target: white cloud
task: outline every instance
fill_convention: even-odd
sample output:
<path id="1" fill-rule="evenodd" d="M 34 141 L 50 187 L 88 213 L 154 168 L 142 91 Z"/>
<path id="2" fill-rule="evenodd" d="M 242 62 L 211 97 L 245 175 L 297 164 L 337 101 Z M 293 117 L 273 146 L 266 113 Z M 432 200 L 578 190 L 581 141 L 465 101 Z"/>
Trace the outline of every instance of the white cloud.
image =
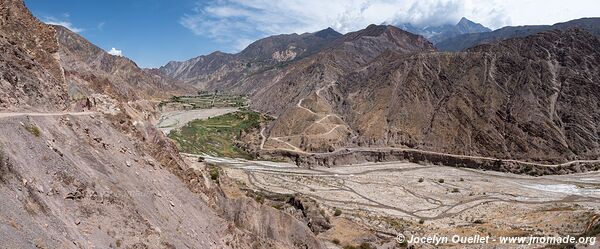
<path id="1" fill-rule="evenodd" d="M 327 27 L 331 27 L 342 33 L 361 29 L 370 24 L 395 23 L 409 23 L 420 26 L 456 23 L 463 16 L 493 29 L 508 25 L 549 24 L 587 16 L 600 16 L 600 3 L 596 0 L 571 0 L 567 6 L 563 0 L 327 0 L 289 0 L 283 1 L 261 0 L 215 0 L 213 1 L 199 1 L 197 7 L 190 13 L 185 15 L 180 19 L 180 23 L 197 35 L 209 37 L 218 41 L 234 44 L 232 48 L 264 36 L 283 33 L 299 33 L 316 31 Z"/>
<path id="2" fill-rule="evenodd" d="M 101 22 L 97 24 L 97 29 L 99 30 L 103 30 L 104 26 L 105 26 L 105 22 Z"/>
<path id="3" fill-rule="evenodd" d="M 560 0 L 504 0 L 502 1 L 496 0 L 487 5 L 478 4 L 476 8 L 470 10 L 479 18 L 481 18 L 483 23 L 495 28 L 502 26 L 493 23 L 494 17 L 500 15 L 500 9 L 504 12 L 512 25 L 544 25 L 567 21 L 584 17 L 596 17 L 600 16 L 600 1 L 596 0 L 572 0 L 568 1 Z M 474 12 L 481 9 L 480 13 Z"/>
<path id="4" fill-rule="evenodd" d="M 256 39 L 240 38 L 238 39 L 236 39 L 233 44 L 233 49 L 234 47 L 235 51 L 240 51 L 247 47 L 249 45 L 253 42 L 257 40 Z"/>
<path id="5" fill-rule="evenodd" d="M 113 47 L 112 46 L 111 50 L 110 50 L 106 52 L 112 55 L 119 56 L 123 56 L 122 51 L 123 50 L 119 50 Z"/>
<path id="6" fill-rule="evenodd" d="M 70 30 L 76 33 L 79 33 L 84 31 L 84 29 L 75 27 L 70 21 L 64 20 L 60 20 L 56 18 L 52 17 L 44 17 L 42 21 L 47 24 L 52 25 L 59 25 L 65 27 Z"/>

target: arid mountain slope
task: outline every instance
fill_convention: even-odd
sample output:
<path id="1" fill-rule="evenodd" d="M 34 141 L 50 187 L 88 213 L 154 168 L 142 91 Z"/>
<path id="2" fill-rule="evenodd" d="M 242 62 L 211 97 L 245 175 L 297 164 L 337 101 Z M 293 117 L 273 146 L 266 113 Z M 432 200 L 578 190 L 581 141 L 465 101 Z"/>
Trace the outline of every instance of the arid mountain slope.
<path id="1" fill-rule="evenodd" d="M 245 66 L 243 63 L 235 63 L 234 59 L 235 55 L 230 54 L 217 51 L 208 55 L 198 57 L 182 62 L 170 62 L 164 66 L 160 67 L 159 71 L 170 77 L 179 79 L 201 89 L 206 87 L 210 82 L 217 81 L 223 81 L 230 77 L 240 77 L 237 75 L 241 74 Z"/>
<path id="2" fill-rule="evenodd" d="M 582 18 L 562 23 L 558 23 L 553 25 L 532 25 L 511 27 L 511 26 L 502 28 L 489 32 L 464 34 L 440 41 L 436 43 L 436 48 L 442 51 L 461 51 L 480 44 L 497 42 L 505 39 L 529 36 L 541 32 L 556 29 L 564 30 L 572 28 L 579 28 L 584 29 L 598 37 L 600 37 L 600 18 Z"/>
<path id="3" fill-rule="evenodd" d="M 338 80 L 329 90 L 321 93 L 320 102 L 326 99 L 329 106 L 333 107 L 330 115 L 335 115 L 348 124 L 350 132 L 358 135 L 339 146 L 384 147 L 406 147 L 457 154 L 476 155 L 537 161 L 562 161 L 579 158 L 597 158 L 600 154 L 599 133 L 600 115 L 597 111 L 600 105 L 600 41 L 588 32 L 577 30 L 547 32 L 532 36 L 507 40 L 495 45 L 482 45 L 461 53 L 444 53 L 438 52 L 414 54 L 386 53 L 365 67 L 355 71 Z M 305 130 L 303 135 L 288 142 L 304 150 L 323 150 L 323 137 Z M 274 129 L 288 130 L 275 124 Z M 292 119 L 285 114 L 279 118 Z"/>
<path id="4" fill-rule="evenodd" d="M 51 26 L 41 23 L 31 15 L 21 1 L 7 0 L 0 5 L 0 50 L 0 67 L 2 71 L 0 89 L 0 108 L 21 108 L 55 110 L 68 108 L 76 100 L 84 99 L 93 94 L 103 94 L 118 100 L 135 100 L 143 98 L 165 98 L 175 93 L 193 92 L 193 87 L 181 84 L 177 81 L 149 73 L 141 69 L 132 61 L 124 57 L 110 55 L 78 35 L 61 26 Z"/>
<path id="5" fill-rule="evenodd" d="M 347 125 L 335 112 L 334 108 L 324 95 L 334 88 L 340 78 L 352 71 L 363 67 L 386 51 L 393 51 L 403 54 L 408 54 L 434 51 L 433 45 L 423 37 L 404 31 L 392 26 L 378 25 L 371 25 L 363 30 L 347 34 L 333 42 L 331 46 L 314 55 L 277 70 L 272 70 L 249 78 L 237 84 L 234 90 L 253 93 L 252 97 L 251 106 L 256 109 L 279 117 L 272 125 L 265 135 L 272 138 L 265 142 L 267 147 L 285 148 L 298 151 L 297 147 L 316 146 L 308 150 L 327 150 L 339 145 L 346 143 L 349 138 L 354 135 Z M 324 135 L 322 136 L 301 136 L 306 133 Z"/>
<path id="6" fill-rule="evenodd" d="M 313 54 L 329 44 L 329 43 L 342 35 L 330 28 L 314 33 L 295 34 L 271 36 L 257 41 L 251 44 L 238 54 L 230 54 L 219 52 L 215 52 L 205 56 L 201 56 L 182 62 L 170 62 L 159 69 L 166 75 L 183 81 L 199 88 L 208 90 L 217 89 L 234 84 L 238 81 L 250 75 L 272 68 L 277 65 L 281 65 Z"/>
<path id="7" fill-rule="evenodd" d="M 12 108 L 20 109 L 32 106 L 43 109 L 64 109 L 68 103 L 68 98 L 62 70 L 57 59 L 59 47 L 54 35 L 54 30 L 50 27 L 37 21 L 27 10 L 22 1 L 16 0 L 3 0 L 0 5 L 0 109 Z"/>
<path id="8" fill-rule="evenodd" d="M 126 57 L 111 55 L 88 41 L 81 36 L 61 26 L 54 26 L 59 44 L 60 64 L 64 68 L 70 97 L 77 99 L 95 93 L 105 94 L 117 100 L 130 100 L 160 98 L 166 98 L 172 94 L 179 93 L 193 92 L 191 86 L 185 86 L 180 82 L 162 77 L 141 69 L 132 61 Z"/>
<path id="9" fill-rule="evenodd" d="M 2 51 L 0 64 L 2 107 L 0 114 L 0 199 L 0 229 L 1 247 L 12 248 L 285 248 L 324 248 L 306 224 L 271 207 L 265 206 L 246 196 L 227 196 L 216 182 L 208 174 L 204 164 L 182 160 L 174 144 L 150 124 L 154 111 L 151 98 L 166 96 L 170 91 L 179 89 L 158 77 L 150 76 L 126 58 L 110 56 L 78 35 L 60 27 L 46 26 L 33 17 L 20 0 L 0 1 L 0 30 Z M 96 100 L 107 100 L 111 108 L 102 108 Z M 78 112 L 81 102 L 85 103 L 85 112 Z"/>
<path id="10" fill-rule="evenodd" d="M 174 145 L 152 126 L 139 124 L 134 126 L 129 116 L 125 114 L 112 115 L 90 114 L 28 117 L 24 115 L 0 118 L 0 130 L 4 135 L 0 136 L 0 196 L 3 200 L 0 205 L 0 235 L 6 248 L 78 248 L 82 247 L 167 248 L 321 248 L 320 243 L 303 223 L 273 208 L 262 206 L 248 197 L 225 198 L 218 185 L 211 181 L 204 168 L 195 168 L 181 160 Z"/>
<path id="11" fill-rule="evenodd" d="M 278 116 L 286 108 L 296 106 L 299 100 L 312 94 L 318 89 L 329 85 L 343 75 L 366 64 L 381 54 L 386 51 L 396 51 L 400 53 L 413 53 L 429 51 L 434 51 L 433 45 L 423 37 L 409 33 L 392 26 L 380 25 L 371 25 L 362 30 L 346 34 L 335 41 L 328 47 L 316 54 L 282 68 L 267 71 L 262 74 L 258 74 L 236 84 L 232 90 L 237 91 L 253 93 L 251 105 L 255 108 Z"/>
<path id="12" fill-rule="evenodd" d="M 152 248 L 191 245 L 205 246 L 224 245 L 220 238 L 228 237 L 227 223 L 211 211 L 207 204 L 187 189 L 183 183 L 140 147 L 142 145 L 111 126 L 109 121 L 100 116 L 78 117 L 70 116 L 29 118 L 25 116 L 0 120 L 2 135 L 0 139 L 1 158 L 0 165 L 1 178 L 0 186 L 2 226 L 0 233 L 5 248 L 36 248 L 125 247 L 148 246 Z M 194 236 L 174 231 L 178 228 L 202 234 Z M 29 132 L 25 127 L 37 127 L 39 133 Z M 212 230 L 205 229 L 202 223 L 211 224 Z"/>

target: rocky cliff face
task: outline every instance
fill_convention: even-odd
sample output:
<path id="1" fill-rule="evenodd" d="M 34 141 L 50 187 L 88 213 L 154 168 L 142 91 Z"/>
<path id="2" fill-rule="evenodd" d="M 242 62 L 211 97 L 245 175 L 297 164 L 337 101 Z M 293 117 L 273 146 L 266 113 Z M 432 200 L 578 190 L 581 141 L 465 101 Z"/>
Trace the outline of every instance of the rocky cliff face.
<path id="1" fill-rule="evenodd" d="M 220 52 L 216 52 L 205 56 L 200 56 L 184 62 L 170 62 L 159 69 L 166 75 L 181 80 L 198 88 L 207 90 L 227 88 L 241 80 L 254 74 L 269 70 L 278 65 L 283 65 L 310 55 L 325 47 L 332 41 L 342 35 L 330 28 L 314 33 L 280 35 L 269 37 L 259 40 L 251 44 L 238 54 L 228 54 Z"/>
<path id="2" fill-rule="evenodd" d="M 468 48 L 481 44 L 492 43 L 511 38 L 524 37 L 545 31 L 556 29 L 564 30 L 572 28 L 579 28 L 584 29 L 598 37 L 600 37 L 600 18 L 582 18 L 562 23 L 558 23 L 553 25 L 533 25 L 510 27 L 506 27 L 490 32 L 463 34 L 436 42 L 436 47 L 442 51 L 462 51 Z"/>
<path id="3" fill-rule="evenodd" d="M 16 0 L 8 0 L 0 2 L 0 109 L 19 109 L 32 107 L 51 110 L 56 109 L 62 109 L 66 107 L 68 99 L 63 72 L 57 59 L 59 46 L 56 40 L 53 28 L 39 22 L 27 10 L 22 1 Z"/>

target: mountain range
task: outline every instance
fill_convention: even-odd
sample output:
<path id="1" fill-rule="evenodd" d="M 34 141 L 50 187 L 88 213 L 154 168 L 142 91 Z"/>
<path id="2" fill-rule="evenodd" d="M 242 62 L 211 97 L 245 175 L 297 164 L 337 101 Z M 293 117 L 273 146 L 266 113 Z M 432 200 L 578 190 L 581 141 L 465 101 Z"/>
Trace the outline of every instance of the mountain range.
<path id="1" fill-rule="evenodd" d="M 436 44 L 442 41 L 462 34 L 483 33 L 492 31 L 490 29 L 478 23 L 476 23 L 464 17 L 455 25 L 448 24 L 437 26 L 433 26 L 417 27 L 409 23 L 396 24 L 395 26 L 412 33 L 422 35 L 433 43 Z"/>
<path id="2" fill-rule="evenodd" d="M 221 88 L 222 86 L 232 84 L 245 77 L 272 68 L 277 65 L 280 65 L 294 61 L 313 54 L 342 35 L 330 28 L 313 33 L 295 34 L 271 36 L 257 41 L 251 44 L 239 53 L 235 54 L 230 54 L 219 52 L 215 52 L 205 56 L 200 56 L 184 62 L 171 62 L 158 69 L 163 73 L 168 76 L 185 82 L 199 88 Z"/>
<path id="3" fill-rule="evenodd" d="M 158 118 L 158 103 L 173 96 L 194 94 L 198 90 L 215 90 L 249 95 L 250 109 L 271 115 L 274 119 L 255 132 L 256 141 L 247 148 L 264 153 L 280 152 L 291 160 L 316 156 L 324 157 L 339 152 L 376 151 L 375 161 L 389 160 L 385 151 L 407 149 L 420 152 L 495 158 L 492 170 L 502 170 L 502 160 L 520 160 L 532 164 L 598 159 L 600 155 L 600 46 L 597 18 L 586 18 L 548 26 L 507 27 L 492 31 L 463 17 L 458 24 L 419 28 L 407 25 L 370 25 L 358 31 L 341 34 L 330 28 L 312 33 L 277 35 L 258 40 L 237 54 L 217 52 L 181 62 L 171 62 L 158 69 L 142 69 L 126 57 L 110 55 L 81 36 L 63 27 L 44 24 L 32 15 L 21 0 L 2 0 L 0 4 L 0 186 L 0 237 L 7 248 L 79 248 L 93 246 L 108 248 L 328 248 L 309 227 L 312 221 L 302 201 L 294 201 L 296 217 L 273 206 L 262 205 L 260 196 L 251 198 L 208 165 L 180 154 L 174 143 L 152 125 Z M 313 208 L 311 212 L 325 220 L 324 209 Z M 337 165 L 337 158 L 325 158 L 325 166 Z M 569 172 L 584 171 L 578 161 Z M 429 183 L 441 184 L 443 180 L 428 179 Z"/>
<path id="4" fill-rule="evenodd" d="M 427 37 L 412 34 L 392 25 L 371 25 L 362 30 L 341 35 L 329 29 L 312 34 L 274 36 L 257 41 L 239 54 L 228 56 L 240 66 L 243 62 L 259 66 L 262 61 L 270 62 L 251 70 L 230 70 L 223 61 L 212 60 L 217 70 L 205 70 L 201 75 L 203 89 L 229 91 L 250 94 L 252 108 L 278 117 L 265 131 L 265 147 L 298 152 L 327 152 L 346 148 L 399 147 L 457 154 L 519 159 L 542 162 L 559 162 L 580 158 L 595 158 L 599 155 L 598 135 L 595 131 L 598 120 L 591 110 L 596 106 L 579 106 L 584 93 L 590 93 L 591 103 L 596 103 L 597 61 L 596 55 L 597 27 L 598 18 L 588 18 L 547 26 L 507 27 L 494 31 L 463 18 L 458 24 L 418 29 L 409 25 L 402 26 Z M 293 54 L 290 50 L 262 49 L 267 42 L 281 45 L 268 48 L 288 48 L 283 43 L 303 37 L 312 37 L 324 31 L 332 32 L 331 39 L 320 39 L 313 49 L 302 47 L 309 52 L 283 61 L 274 59 L 280 54 Z M 159 70 L 180 80 L 195 79 L 193 71 L 173 71 L 169 65 L 178 64 L 190 68 L 205 68 L 206 63 L 196 58 L 186 62 L 170 63 Z M 456 50 L 453 46 L 465 46 L 465 52 L 451 54 L 436 51 Z M 257 51 L 266 51 L 263 57 L 257 57 Z M 582 66 L 571 61 L 586 62 Z"/>
<path id="5" fill-rule="evenodd" d="M 486 43 L 493 43 L 510 38 L 523 37 L 529 36 L 537 33 L 556 29 L 563 30 L 574 28 L 578 28 L 583 29 L 597 36 L 600 36 L 600 18 L 582 18 L 562 23 L 558 23 L 553 25 L 538 25 L 512 26 L 504 27 L 490 32 L 468 33 L 455 36 L 439 41 L 436 45 L 441 51 L 461 51 L 479 44 Z"/>
<path id="6" fill-rule="evenodd" d="M 170 77 L 181 80 L 201 89 L 223 89 L 249 76 L 277 67 L 281 67 L 313 54 L 329 46 L 343 35 L 330 28 L 312 33 L 277 35 L 261 39 L 253 43 L 237 54 L 229 54 L 217 51 L 208 55 L 200 56 L 181 62 L 172 61 L 159 68 L 160 72 Z M 487 28 L 463 17 L 456 25 L 446 25 L 419 28 L 409 24 L 402 24 L 397 27 L 412 33 L 421 35 L 435 43 L 461 34 L 491 31 Z"/>

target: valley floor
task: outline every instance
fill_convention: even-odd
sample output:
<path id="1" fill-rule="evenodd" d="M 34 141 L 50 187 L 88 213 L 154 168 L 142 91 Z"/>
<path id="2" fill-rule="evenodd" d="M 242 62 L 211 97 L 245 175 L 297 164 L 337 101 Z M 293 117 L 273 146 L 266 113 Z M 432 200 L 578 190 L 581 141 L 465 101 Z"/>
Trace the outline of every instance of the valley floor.
<path id="1" fill-rule="evenodd" d="M 591 221 L 598 215 L 600 208 L 600 172 L 556 176 L 534 177 L 503 173 L 432 165 L 422 165 L 404 162 L 371 163 L 330 168 L 301 168 L 289 163 L 238 160 L 212 157 L 205 157 L 205 162 L 221 165 L 226 175 L 251 190 L 273 194 L 300 194 L 316 200 L 327 209 L 340 209 L 348 223 L 336 222 L 347 225 L 337 226 L 319 236 L 326 240 L 358 240 L 348 236 L 354 225 L 379 236 L 389 236 L 400 233 L 424 236 L 435 234 L 476 234 L 502 236 L 519 234 L 524 235 L 579 234 L 584 232 Z"/>
<path id="2" fill-rule="evenodd" d="M 220 166 L 226 178 L 233 180 L 240 189 L 266 196 L 304 196 L 316 201 L 323 212 L 329 215 L 332 228 L 318 235 L 332 248 L 341 248 L 337 245 L 359 245 L 366 241 L 381 248 L 395 248 L 397 244 L 394 238 L 397 234 L 424 236 L 436 234 L 451 236 L 455 234 L 491 236 L 555 236 L 567 234 L 578 235 L 589 231 L 591 226 L 600 219 L 600 172 L 595 172 L 537 177 L 492 171 L 405 162 L 366 163 L 331 167 L 300 167 L 292 163 L 223 158 L 203 155 L 204 163 Z M 182 126 L 193 118 L 204 118 L 232 110 L 206 109 L 165 114 L 159 124 L 167 122 Z M 189 162 L 196 162 L 199 155 L 183 154 Z M 262 130 L 262 146 L 265 138 Z M 417 247 L 429 248 L 426 244 Z M 504 245 L 509 249 L 515 245 Z"/>

